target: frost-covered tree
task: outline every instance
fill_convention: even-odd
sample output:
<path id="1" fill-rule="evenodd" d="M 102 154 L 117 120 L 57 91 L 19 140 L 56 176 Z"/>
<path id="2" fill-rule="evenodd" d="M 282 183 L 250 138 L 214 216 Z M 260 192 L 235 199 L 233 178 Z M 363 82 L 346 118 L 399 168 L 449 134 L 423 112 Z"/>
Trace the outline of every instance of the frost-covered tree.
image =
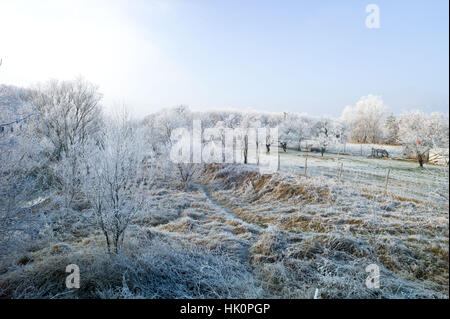
<path id="1" fill-rule="evenodd" d="M 52 146 L 52 152 L 55 160 L 59 160 L 63 152 L 67 155 L 71 150 L 73 144 L 83 145 L 88 138 L 93 134 L 98 131 L 101 117 L 101 109 L 99 105 L 102 96 L 98 91 L 98 87 L 88 82 L 81 78 L 71 81 L 61 81 L 53 80 L 38 86 L 37 90 L 32 102 L 38 113 L 40 118 L 36 133 L 49 142 Z"/>
<path id="2" fill-rule="evenodd" d="M 292 145 L 296 145 L 299 151 L 301 150 L 301 142 L 308 137 L 310 133 L 311 125 L 311 121 L 305 116 L 300 116 L 293 114 L 287 114 L 284 119 L 281 123 L 279 129 L 279 138 L 280 142 L 285 143 Z"/>
<path id="3" fill-rule="evenodd" d="M 393 114 L 391 113 L 386 119 L 384 126 L 384 138 L 387 143 L 392 144 L 397 143 L 398 139 L 399 125 L 397 120 Z"/>
<path id="4" fill-rule="evenodd" d="M 251 144 L 250 141 L 253 140 L 249 134 L 255 133 L 256 138 L 256 132 L 255 128 L 261 126 L 261 122 L 255 118 L 255 114 L 249 113 L 244 113 L 238 127 L 240 132 L 236 136 L 236 148 L 240 150 L 240 156 L 245 164 L 249 163 L 249 154 L 253 148 L 257 150 L 258 148 L 258 140 L 255 145 Z M 238 163 L 241 160 L 237 159 Z"/>
<path id="5" fill-rule="evenodd" d="M 143 162 L 145 151 L 141 148 L 140 138 L 137 129 L 131 122 L 126 114 L 122 114 L 114 119 L 109 121 L 105 127 L 102 144 L 90 144 L 88 160 L 89 170 L 82 185 L 84 193 L 88 198 L 93 208 L 99 226 L 104 234 L 109 253 L 118 253 L 123 244 L 126 229 L 137 213 L 142 209 L 146 196 L 143 192 L 144 178 L 151 178 L 146 173 L 146 168 Z"/>
<path id="6" fill-rule="evenodd" d="M 327 118 L 322 118 L 316 122 L 312 129 L 313 133 L 313 137 L 318 144 L 322 155 L 323 156 L 326 150 L 329 146 L 334 144 L 339 143 L 341 136 L 342 132 L 341 131 L 340 125 L 331 119 Z"/>
<path id="7" fill-rule="evenodd" d="M 80 177 L 85 169 L 84 165 L 85 161 L 84 157 L 86 153 L 85 147 L 90 140 L 96 140 L 102 124 L 101 110 L 99 103 L 101 96 L 97 87 L 81 78 L 71 81 L 60 81 L 54 80 L 37 86 L 32 102 L 38 113 L 39 117 L 35 127 L 35 133 L 40 139 L 40 143 L 44 148 L 50 170 L 55 181 L 55 185 L 61 192 L 64 207 L 69 208 L 77 194 L 81 182 Z"/>
<path id="8" fill-rule="evenodd" d="M 351 140 L 362 143 L 378 143 L 382 140 L 384 119 L 386 112 L 386 108 L 381 97 L 371 95 L 363 97 L 358 101 L 354 107 L 349 106 L 345 107 L 342 116 L 343 119 L 348 122 L 351 132 Z"/>
<path id="9" fill-rule="evenodd" d="M 0 124 L 3 128 L 0 132 L 0 241 L 0 263 L 11 256 L 14 250 L 24 250 L 26 245 L 42 236 L 45 229 L 45 218 L 39 215 L 30 213 L 34 202 L 48 186 L 45 172 L 42 169 L 46 161 L 42 157 L 42 148 L 40 144 L 40 140 L 36 135 L 34 129 L 35 117 L 28 117 L 22 121 L 16 121 L 18 115 L 27 114 L 31 111 L 30 105 L 26 103 L 28 94 L 25 90 L 13 87 L 0 86 Z"/>
<path id="10" fill-rule="evenodd" d="M 156 162 L 158 167 L 158 173 L 163 179 L 173 178 L 177 179 L 183 183 L 185 187 L 189 185 L 192 179 L 199 170 L 201 165 L 191 162 L 192 154 L 188 160 L 181 162 L 172 162 L 170 155 L 173 150 L 174 143 L 181 144 L 185 144 L 184 148 L 190 148 L 191 141 L 189 132 L 192 130 L 194 117 L 188 107 L 181 105 L 176 107 L 162 110 L 146 118 L 144 122 L 147 129 L 147 135 L 151 141 L 150 142 L 154 155 L 153 162 Z M 175 136 L 176 130 L 182 128 L 186 130 L 185 136 Z"/>
<path id="11" fill-rule="evenodd" d="M 440 113 L 432 113 L 428 115 L 418 111 L 411 111 L 400 116 L 399 121 L 399 141 L 404 147 L 406 153 L 413 152 L 419 163 L 422 168 L 430 149 L 436 147 L 444 147 L 448 148 L 449 138 L 449 134 L 448 117 L 447 117 Z"/>
<path id="12" fill-rule="evenodd" d="M 6 133 L 6 131 L 13 131 L 34 119 L 32 116 L 36 114 L 36 110 L 31 102 L 34 91 L 30 89 L 17 87 L 15 86 L 0 84 L 0 133 Z"/>
<path id="13" fill-rule="evenodd" d="M 172 108 L 165 109 L 148 117 L 146 121 L 152 131 L 153 142 L 156 143 L 155 148 L 161 147 L 165 147 L 171 144 L 171 138 L 173 130 L 181 127 L 185 127 L 187 128 L 192 126 L 192 114 L 188 108 L 184 104 L 176 107 Z"/>

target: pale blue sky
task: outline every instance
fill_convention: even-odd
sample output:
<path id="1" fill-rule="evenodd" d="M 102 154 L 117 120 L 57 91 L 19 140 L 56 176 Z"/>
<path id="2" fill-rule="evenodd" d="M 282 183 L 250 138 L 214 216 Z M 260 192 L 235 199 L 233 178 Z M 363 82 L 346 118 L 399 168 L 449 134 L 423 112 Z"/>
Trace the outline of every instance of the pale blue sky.
<path id="1" fill-rule="evenodd" d="M 68 78 L 81 74 L 100 85 L 107 104 L 124 102 L 133 107 L 136 113 L 143 115 L 163 107 L 185 104 L 195 109 L 226 108 L 305 112 L 315 115 L 339 115 L 346 105 L 354 105 L 360 97 L 369 94 L 381 95 L 391 110 L 397 113 L 413 108 L 429 111 L 449 112 L 449 21 L 447 0 L 420 1 L 404 0 L 367 1 L 354 0 L 332 1 L 197 0 L 117 1 L 0 1 L 0 56 L 5 58 L 0 74 L 0 83 L 24 84 L 53 77 Z M 367 29 L 365 6 L 370 3 L 379 4 L 381 29 Z"/>

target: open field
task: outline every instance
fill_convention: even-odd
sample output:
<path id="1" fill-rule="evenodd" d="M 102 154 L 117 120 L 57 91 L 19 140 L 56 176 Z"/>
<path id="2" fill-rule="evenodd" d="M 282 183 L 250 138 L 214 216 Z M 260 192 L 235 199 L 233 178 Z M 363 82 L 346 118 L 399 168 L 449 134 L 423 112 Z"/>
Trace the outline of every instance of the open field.
<path id="1" fill-rule="evenodd" d="M 347 153 L 352 155 L 363 156 L 370 156 L 372 148 L 379 149 L 384 149 L 389 152 L 390 157 L 395 157 L 400 158 L 404 157 L 404 148 L 400 145 L 395 145 L 373 144 L 368 144 L 348 143 L 342 144 L 338 143 L 330 146 L 328 150 L 334 153 Z"/>
<path id="2" fill-rule="evenodd" d="M 344 168 L 341 183 L 337 179 L 337 160 L 334 155 L 319 156 L 308 153 L 308 176 L 304 177 L 304 153 L 291 151 L 281 154 L 281 171 L 272 175 L 260 175 L 255 165 L 207 165 L 200 176 L 187 189 L 174 182 L 147 189 L 151 203 L 133 222 L 126 234 L 126 244 L 122 253 L 112 259 L 106 255 L 102 234 L 95 227 L 80 223 L 68 224 L 49 240 L 36 242 L 1 267 L 0 286 L 5 297 L 74 297 L 131 298 L 141 297 L 258 298 L 341 298 L 448 298 L 448 233 L 449 229 L 448 206 L 448 169 L 427 166 L 422 172 L 411 162 L 369 159 L 353 156 L 339 156 Z M 80 264 L 89 286 L 74 292 L 65 290 L 63 266 L 70 263 Z M 364 268 L 375 263 L 380 269 L 380 289 L 370 289 L 364 284 L 368 274 Z M 56 210 L 50 199 L 34 204 L 49 212 Z M 388 166 L 391 170 L 388 192 L 384 193 L 384 172 Z M 88 214 L 82 210 L 81 214 L 89 221 Z"/>
<path id="3" fill-rule="evenodd" d="M 405 197 L 413 201 L 417 200 L 428 201 L 433 205 L 442 206 L 448 205 L 448 201 L 449 189 L 448 185 L 449 177 L 449 168 L 431 165 L 425 165 L 424 169 L 420 169 L 415 161 L 407 161 L 387 159 L 374 159 L 353 155 L 346 155 L 325 153 L 323 157 L 316 153 L 311 153 L 288 150 L 287 153 L 280 152 L 281 156 L 281 170 L 295 174 L 304 174 L 305 158 L 308 157 L 307 166 L 307 175 L 310 176 L 328 178 L 337 180 L 339 166 L 342 162 L 343 168 L 341 176 L 341 180 L 344 185 L 353 187 L 368 188 L 375 192 L 385 191 L 386 170 L 390 169 L 388 185 L 388 192 L 395 196 Z"/>
<path id="4" fill-rule="evenodd" d="M 364 266 L 374 263 L 382 267 L 384 274 L 381 280 L 385 283 L 380 296 L 399 297 L 436 296 L 431 290 L 448 296 L 448 200 L 427 196 L 425 188 L 418 199 L 413 191 L 417 186 L 401 190 L 400 196 L 395 192 L 402 183 L 408 183 L 416 173 L 412 163 L 390 162 L 398 184 L 385 195 L 379 189 L 384 182 L 381 175 L 377 178 L 377 169 L 384 169 L 379 160 L 357 160 L 353 158 L 343 159 L 349 168 L 348 175 L 362 169 L 362 162 L 371 163 L 373 172 L 365 178 L 361 174 L 340 184 L 331 177 L 333 169 L 332 159 L 313 158 L 311 168 L 312 178 L 305 178 L 295 153 L 281 156 L 282 163 L 281 172 L 275 176 L 249 177 L 244 185 L 227 187 L 229 176 L 224 181 L 219 177 L 229 175 L 219 171 L 214 178 L 217 182 L 215 195 L 216 199 L 245 221 L 267 228 L 261 235 L 259 246 L 263 245 L 268 251 L 254 249 L 253 259 L 267 267 L 280 267 L 285 270 L 295 264 L 293 272 L 288 274 L 294 278 L 303 278 L 305 286 L 323 288 L 323 297 L 372 297 L 371 292 L 363 288 Z M 435 182 L 435 176 L 423 174 L 417 185 L 428 185 Z M 448 195 L 448 184 L 444 184 L 445 175 L 439 180 L 441 188 L 432 188 Z M 311 272 L 306 275 L 303 266 Z M 420 289 L 430 289 L 427 293 Z M 367 165 L 366 172 L 371 168 Z"/>

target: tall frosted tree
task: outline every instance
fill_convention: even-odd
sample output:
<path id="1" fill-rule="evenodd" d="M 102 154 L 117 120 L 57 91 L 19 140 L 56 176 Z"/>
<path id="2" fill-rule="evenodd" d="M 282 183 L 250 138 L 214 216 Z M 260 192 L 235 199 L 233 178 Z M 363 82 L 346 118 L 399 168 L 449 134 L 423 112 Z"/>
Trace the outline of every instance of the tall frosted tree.
<path id="1" fill-rule="evenodd" d="M 397 120 L 393 114 L 391 113 L 386 119 L 384 127 L 384 133 L 385 141 L 390 144 L 393 144 L 398 142 L 399 125 Z"/>
<path id="2" fill-rule="evenodd" d="M 413 153 L 417 159 L 418 163 L 422 167 L 427 158 L 428 151 L 433 148 L 444 147 L 448 148 L 449 138 L 449 132 L 448 117 L 447 117 L 440 113 L 425 114 L 419 111 L 412 111 L 402 115 L 399 120 L 399 141 L 404 146 L 406 153 Z"/>
<path id="3" fill-rule="evenodd" d="M 356 142 L 363 143 L 376 143 L 381 142 L 383 134 L 383 126 L 386 113 L 386 108 L 383 101 L 379 96 L 369 95 L 361 98 L 354 107 L 348 106 L 343 110 L 342 118 L 349 124 L 351 132 L 351 139 Z"/>

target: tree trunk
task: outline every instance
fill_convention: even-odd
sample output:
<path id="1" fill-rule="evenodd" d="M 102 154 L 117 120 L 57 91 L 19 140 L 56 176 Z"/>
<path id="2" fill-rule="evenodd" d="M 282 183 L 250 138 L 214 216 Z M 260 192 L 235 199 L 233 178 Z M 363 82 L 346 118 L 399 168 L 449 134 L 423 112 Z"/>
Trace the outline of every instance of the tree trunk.
<path id="1" fill-rule="evenodd" d="M 244 164 L 247 164 L 248 150 L 248 135 L 245 135 L 244 140 Z"/>
<path id="2" fill-rule="evenodd" d="M 423 156 L 422 154 L 418 154 L 418 161 L 421 168 L 423 168 L 423 163 L 424 161 Z"/>

